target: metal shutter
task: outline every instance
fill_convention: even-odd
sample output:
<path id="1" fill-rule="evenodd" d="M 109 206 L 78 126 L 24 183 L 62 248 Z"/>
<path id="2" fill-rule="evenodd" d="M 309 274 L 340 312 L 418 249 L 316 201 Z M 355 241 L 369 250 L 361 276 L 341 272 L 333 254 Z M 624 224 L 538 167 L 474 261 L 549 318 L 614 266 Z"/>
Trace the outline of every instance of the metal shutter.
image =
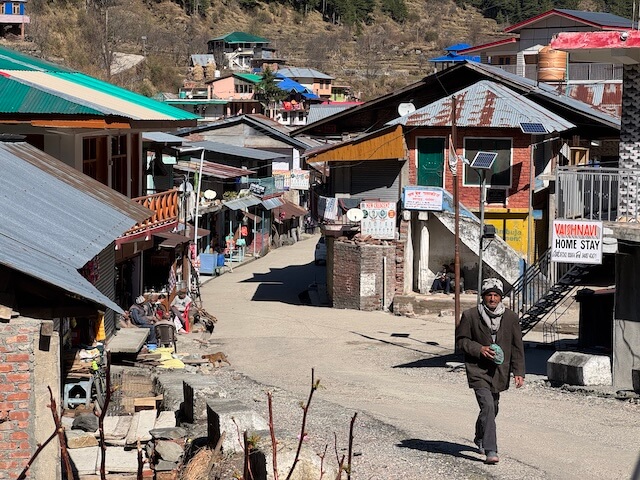
<path id="1" fill-rule="evenodd" d="M 351 196 L 374 200 L 378 199 L 382 201 L 397 202 L 400 200 L 400 176 L 403 162 L 396 160 L 385 160 L 383 161 L 366 161 L 353 166 L 351 172 Z"/>

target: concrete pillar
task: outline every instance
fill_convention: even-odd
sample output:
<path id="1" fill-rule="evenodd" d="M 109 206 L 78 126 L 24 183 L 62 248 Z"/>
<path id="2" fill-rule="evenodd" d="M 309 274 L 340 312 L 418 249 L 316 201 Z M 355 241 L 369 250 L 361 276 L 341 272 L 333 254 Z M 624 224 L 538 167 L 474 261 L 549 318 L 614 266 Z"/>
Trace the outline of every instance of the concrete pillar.
<path id="1" fill-rule="evenodd" d="M 420 235 L 420 244 L 418 278 L 418 288 L 421 293 L 427 293 L 430 287 L 429 279 L 430 275 L 429 268 L 429 231 L 426 222 L 421 222 Z"/>
<path id="2" fill-rule="evenodd" d="M 623 65 L 623 76 L 622 113 L 619 152 L 619 167 L 624 171 L 636 170 L 640 169 L 640 125 L 637 120 L 640 116 L 640 65 Z M 618 217 L 636 218 L 638 214 L 638 201 L 639 187 L 637 177 L 627 177 L 620 180 L 618 200 Z"/>

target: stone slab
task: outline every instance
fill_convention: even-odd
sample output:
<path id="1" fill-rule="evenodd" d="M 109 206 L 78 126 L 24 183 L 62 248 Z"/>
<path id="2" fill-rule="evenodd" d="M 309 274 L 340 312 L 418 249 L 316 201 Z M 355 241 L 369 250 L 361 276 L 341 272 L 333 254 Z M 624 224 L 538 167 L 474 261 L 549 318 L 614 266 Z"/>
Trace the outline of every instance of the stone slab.
<path id="1" fill-rule="evenodd" d="M 96 447 L 91 447 L 76 449 L 72 449 L 68 450 L 72 464 L 75 470 L 81 475 L 94 474 L 98 472 L 96 467 L 99 453 L 99 447 L 95 446 Z"/>
<path id="2" fill-rule="evenodd" d="M 98 441 L 94 434 L 90 432 L 86 432 L 79 430 L 71 430 L 65 429 L 66 444 L 69 449 L 75 449 L 89 447 L 98 446 Z"/>
<path id="3" fill-rule="evenodd" d="M 168 411 L 161 411 L 156 419 L 153 429 L 170 428 L 176 427 L 176 417 L 174 412 Z"/>
<path id="4" fill-rule="evenodd" d="M 187 430 L 181 427 L 173 427 L 169 428 L 155 428 L 149 432 L 153 439 L 159 439 L 174 440 L 181 439 L 187 436 Z"/>
<path id="5" fill-rule="evenodd" d="M 106 472 L 115 473 L 136 473 L 138 468 L 137 449 L 131 449 L 127 450 L 123 447 L 108 446 L 106 450 L 105 468 Z M 98 463 L 100 460 L 100 454 L 98 454 Z M 143 455 L 143 462 L 144 460 L 144 453 Z"/>
<path id="6" fill-rule="evenodd" d="M 126 445 L 135 445 L 137 441 L 146 442 L 152 439 L 150 432 L 154 427 L 157 416 L 157 410 L 143 410 L 135 413 L 133 416 L 131 425 L 126 437 Z"/>
<path id="7" fill-rule="evenodd" d="M 171 462 L 177 463 L 184 454 L 184 448 L 178 444 L 174 442 L 167 440 L 160 440 L 155 442 L 155 449 L 156 453 L 161 459 L 166 461 Z"/>
<path id="8" fill-rule="evenodd" d="M 119 330 L 116 335 L 111 337 L 107 343 L 106 349 L 114 353 L 138 353 L 146 341 L 149 331 L 147 328 L 124 328 Z"/>
<path id="9" fill-rule="evenodd" d="M 219 399 L 212 399 L 207 402 L 207 412 L 208 438 L 211 444 L 215 445 L 221 436 L 222 432 L 226 432 L 225 438 L 223 442 L 222 448 L 225 453 L 236 452 L 242 451 L 243 447 L 238 439 L 238 430 L 240 433 L 240 438 L 245 430 L 251 433 L 263 430 L 268 430 L 268 424 L 266 420 L 256 412 L 250 409 L 240 402 L 235 400 Z"/>
<path id="10" fill-rule="evenodd" d="M 182 415 L 186 423 L 194 423 L 207 420 L 207 400 L 214 398 L 224 398 L 227 396 L 226 392 L 222 391 L 212 383 L 210 377 L 205 377 L 195 376 L 183 381 L 183 396 L 184 400 L 182 408 Z"/>
<path id="11" fill-rule="evenodd" d="M 557 383 L 586 386 L 603 385 L 612 385 L 612 377 L 611 362 L 608 356 L 592 355 L 576 352 L 566 352 L 555 352 L 549 359 L 547 363 L 547 375 L 550 382 Z"/>
<path id="12" fill-rule="evenodd" d="M 109 417 L 105 417 L 104 422 L 104 434 L 105 440 L 116 440 L 125 439 L 126 436 L 130 428 L 132 421 L 132 416 L 111 416 Z"/>

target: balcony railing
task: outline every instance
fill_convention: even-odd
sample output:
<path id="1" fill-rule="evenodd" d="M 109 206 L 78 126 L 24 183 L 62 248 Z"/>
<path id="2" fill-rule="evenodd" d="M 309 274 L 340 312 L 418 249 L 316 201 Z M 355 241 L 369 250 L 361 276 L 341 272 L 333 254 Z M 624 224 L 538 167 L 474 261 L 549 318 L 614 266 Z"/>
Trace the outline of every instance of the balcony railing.
<path id="1" fill-rule="evenodd" d="M 559 167 L 556 172 L 557 182 L 558 217 L 568 219 L 584 219 L 608 221 L 640 222 L 640 171 L 633 171 L 617 168 L 593 167 L 575 167 Z"/>
<path id="2" fill-rule="evenodd" d="M 569 74 L 567 79 L 569 82 L 574 81 L 603 81 L 622 80 L 622 65 L 607 64 L 599 63 L 571 63 L 569 66 Z M 534 64 L 528 64 L 524 66 L 524 76 L 529 79 L 536 80 L 538 75 L 538 65 Z M 519 70 L 517 65 L 493 65 L 509 73 L 516 74 L 520 74 Z"/>
<path id="3" fill-rule="evenodd" d="M 177 189 L 173 189 L 168 191 L 131 199 L 155 212 L 153 216 L 143 222 L 138 223 L 121 236 L 130 236 L 162 226 L 176 223 L 178 219 L 179 207 L 179 198 Z"/>

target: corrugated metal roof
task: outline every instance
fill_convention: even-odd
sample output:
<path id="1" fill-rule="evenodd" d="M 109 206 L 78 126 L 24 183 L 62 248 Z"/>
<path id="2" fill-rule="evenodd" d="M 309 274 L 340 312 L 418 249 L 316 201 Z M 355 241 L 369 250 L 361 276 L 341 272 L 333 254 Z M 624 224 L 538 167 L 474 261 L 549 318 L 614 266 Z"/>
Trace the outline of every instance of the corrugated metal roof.
<path id="1" fill-rule="evenodd" d="M 284 205 L 284 201 L 278 197 L 273 197 L 275 198 L 266 199 L 261 201 L 261 203 L 265 209 L 270 210 Z"/>
<path id="2" fill-rule="evenodd" d="M 252 195 L 251 195 L 223 202 L 223 205 L 231 210 L 243 210 L 252 206 L 260 205 L 261 200 L 256 197 Z"/>
<path id="3" fill-rule="evenodd" d="M 257 160 L 271 160 L 284 157 L 284 155 L 280 153 L 275 153 L 256 149 L 240 147 L 235 146 L 218 142 L 208 141 L 202 141 L 198 142 L 191 142 L 187 145 L 191 147 L 196 147 L 203 148 L 207 151 L 225 155 L 235 156 L 241 158 L 247 158 Z"/>
<path id="4" fill-rule="evenodd" d="M 302 78 L 325 79 L 335 79 L 331 76 L 311 68 L 286 67 L 284 68 L 278 69 L 278 73 L 286 77 L 293 78 Z"/>
<path id="5" fill-rule="evenodd" d="M 22 53 L 5 47 L 0 47 L 0 70 L 6 69 L 13 70 L 32 70 L 47 71 L 51 72 L 55 71 L 66 72 L 72 72 L 72 70 L 62 66 L 28 55 Z"/>
<path id="6" fill-rule="evenodd" d="M 566 9 L 552 9 L 505 28 L 504 32 L 509 33 L 518 33 L 526 27 L 534 24 L 539 21 L 551 16 L 558 16 L 565 17 L 604 29 L 620 28 L 621 29 L 631 29 L 633 24 L 631 20 L 610 13 L 600 12 L 594 12 Z"/>
<path id="7" fill-rule="evenodd" d="M 21 143 L 0 143 L 0 169 L 3 173 L 4 184 L 0 190 L 0 237 L 4 236 L 46 255 L 51 255 L 77 269 L 81 267 L 119 236 L 135 224 L 152 216 L 152 212 L 129 199 L 28 144 Z"/>
<path id="8" fill-rule="evenodd" d="M 543 124 L 548 132 L 561 132 L 575 127 L 575 125 L 500 84 L 486 80 L 482 80 L 473 85 L 454 93 L 458 103 L 456 122 L 457 126 L 464 127 L 520 128 L 520 123 L 526 122 Z M 452 97 L 448 96 L 388 123 L 389 125 L 422 126 L 451 126 L 451 117 Z"/>
<path id="9" fill-rule="evenodd" d="M 225 179 L 235 178 L 252 175 L 254 173 L 250 170 L 243 169 L 221 164 L 204 160 L 202 171 L 204 175 L 216 178 Z M 177 170 L 191 172 L 199 172 L 199 162 L 189 161 L 179 161 L 173 168 Z"/>
<path id="10" fill-rule="evenodd" d="M 256 84 L 260 82 L 262 80 L 262 76 L 260 75 L 255 74 L 239 73 L 234 73 L 233 75 L 248 82 Z"/>
<path id="11" fill-rule="evenodd" d="M 181 145 L 185 140 L 184 138 L 180 137 L 164 132 L 142 132 L 143 141 L 147 141 L 160 143 L 175 144 Z"/>
<path id="12" fill-rule="evenodd" d="M 264 38 L 238 31 L 236 31 L 221 36 L 215 37 L 209 41 L 223 40 L 228 43 L 270 43 L 270 41 Z"/>
<path id="13" fill-rule="evenodd" d="M 623 83 L 618 83 L 606 82 L 604 83 L 557 85 L 559 93 L 567 95 L 574 99 L 585 103 L 609 115 L 621 118 L 622 112 L 622 97 Z"/>
<path id="14" fill-rule="evenodd" d="M 45 92 L 19 82 L 13 80 L 0 74 L 0 106 L 0 113 L 43 114 L 79 114 L 102 115 L 99 110 L 73 102 L 50 93 Z"/>
<path id="15" fill-rule="evenodd" d="M 345 110 L 355 107 L 357 105 L 340 105 L 331 104 L 327 105 L 310 105 L 308 114 L 307 119 L 307 126 L 313 123 L 328 117 L 344 111 Z"/>
<path id="16" fill-rule="evenodd" d="M 190 56 L 191 62 L 194 65 L 198 65 L 205 66 L 209 63 L 211 63 L 215 65 L 215 60 L 214 55 L 210 54 L 193 54 Z"/>
<path id="17" fill-rule="evenodd" d="M 105 306 L 119 313 L 123 313 L 121 308 L 98 290 L 75 269 L 67 264 L 57 259 L 53 256 L 34 249 L 0 233 L 0 263 L 10 268 L 60 288 L 71 293 Z M 43 240 L 56 232 L 41 232 Z"/>

